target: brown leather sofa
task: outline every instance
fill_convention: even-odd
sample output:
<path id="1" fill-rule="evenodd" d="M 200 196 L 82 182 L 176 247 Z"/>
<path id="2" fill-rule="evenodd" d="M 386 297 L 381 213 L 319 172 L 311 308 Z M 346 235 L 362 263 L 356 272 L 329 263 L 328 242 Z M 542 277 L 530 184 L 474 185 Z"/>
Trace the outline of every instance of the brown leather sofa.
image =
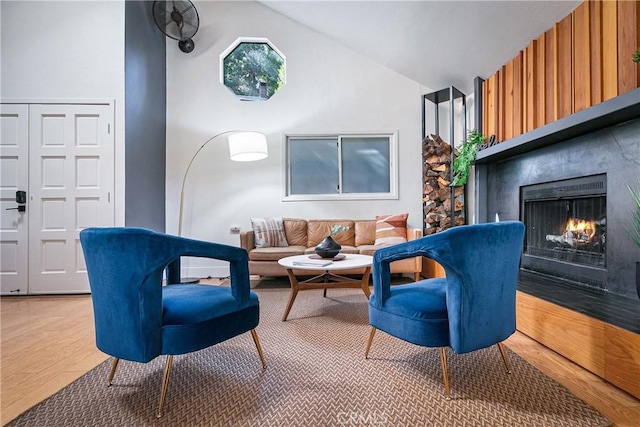
<path id="1" fill-rule="evenodd" d="M 328 235 L 335 224 L 348 226 L 348 230 L 333 236 L 336 241 L 342 245 L 341 253 L 348 254 L 359 254 L 372 255 L 380 246 L 375 246 L 376 226 L 376 220 L 312 219 L 308 220 L 291 218 L 283 219 L 285 233 L 289 246 L 283 247 L 277 247 L 255 248 L 254 231 L 245 231 L 240 234 L 241 247 L 247 250 L 249 255 L 249 270 L 251 275 L 268 276 L 287 276 L 286 270 L 276 262 L 283 257 L 314 253 L 314 248 Z M 415 281 L 420 280 L 423 260 L 419 257 L 394 262 L 391 265 L 391 273 L 411 273 Z M 407 227 L 407 241 L 422 237 L 422 230 Z M 362 272 L 362 269 L 353 271 L 347 270 L 341 271 L 341 274 L 357 274 Z M 299 270 L 298 274 L 316 275 L 318 271 L 309 271 Z"/>

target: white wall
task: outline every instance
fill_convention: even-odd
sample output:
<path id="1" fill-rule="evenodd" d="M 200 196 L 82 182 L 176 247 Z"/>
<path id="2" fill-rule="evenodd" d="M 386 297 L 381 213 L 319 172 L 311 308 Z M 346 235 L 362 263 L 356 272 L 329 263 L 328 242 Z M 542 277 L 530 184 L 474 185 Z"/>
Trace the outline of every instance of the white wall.
<path id="1" fill-rule="evenodd" d="M 4 1 L 0 2 L 0 35 L 1 39 L 0 96 L 3 100 L 49 100 L 58 102 L 85 100 L 106 100 L 115 101 L 115 157 L 116 161 L 115 204 L 117 224 L 124 224 L 124 2 L 115 0 L 105 1 Z"/>
<path id="2" fill-rule="evenodd" d="M 225 138 L 218 138 L 204 149 L 192 167 L 186 187 L 183 235 L 217 242 L 239 245 L 239 236 L 230 234 L 230 225 L 239 225 L 244 231 L 251 228 L 250 218 L 276 216 L 311 218 L 372 218 L 380 214 L 409 212 L 409 226 L 422 228 L 421 173 L 421 94 L 431 90 L 318 34 L 254 2 L 195 2 L 200 16 L 200 29 L 194 39 L 196 46 L 193 53 L 183 54 L 175 41 L 169 39 L 167 49 L 167 232 L 176 233 L 182 175 L 191 157 L 204 141 L 218 132 L 235 129 L 260 130 L 268 135 L 269 159 L 251 163 L 231 163 Z M 283 134 L 288 133 L 399 131 L 399 201 L 282 202 Z M 267 102 L 241 102 L 219 81 L 219 54 L 240 36 L 268 38 L 286 57 L 287 83 Z M 224 269 L 207 269 L 202 266 L 218 265 L 189 259 L 186 263 L 190 275 L 224 275 Z"/>

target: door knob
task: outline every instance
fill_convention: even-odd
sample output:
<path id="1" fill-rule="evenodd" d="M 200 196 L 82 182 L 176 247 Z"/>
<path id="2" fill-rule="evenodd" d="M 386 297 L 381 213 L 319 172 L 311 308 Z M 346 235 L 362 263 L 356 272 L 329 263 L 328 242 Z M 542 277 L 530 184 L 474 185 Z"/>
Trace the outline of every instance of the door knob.
<path id="1" fill-rule="evenodd" d="M 19 206 L 11 208 L 6 208 L 6 210 L 18 210 L 18 212 L 26 212 L 26 206 L 24 205 L 19 205 Z"/>

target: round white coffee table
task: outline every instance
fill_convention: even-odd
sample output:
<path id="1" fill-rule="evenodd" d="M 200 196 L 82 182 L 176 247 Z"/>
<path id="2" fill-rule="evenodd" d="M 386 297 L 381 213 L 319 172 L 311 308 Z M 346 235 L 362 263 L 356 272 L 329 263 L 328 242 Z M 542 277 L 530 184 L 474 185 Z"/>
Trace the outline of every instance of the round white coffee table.
<path id="1" fill-rule="evenodd" d="M 297 295 L 298 291 L 312 289 L 324 289 L 324 294 L 326 297 L 326 289 L 343 288 L 361 288 L 368 299 L 370 295 L 369 282 L 373 257 L 368 255 L 352 254 L 345 254 L 344 259 L 334 261 L 310 258 L 310 255 L 303 255 L 291 256 L 280 259 L 278 262 L 281 266 L 285 267 L 291 284 L 291 293 L 282 321 L 286 320 Z M 307 280 L 299 282 L 294 273 L 295 270 L 318 271 L 322 273 Z M 362 269 L 362 277 L 360 280 L 347 277 L 336 274 L 333 272 L 344 270 L 353 270 L 356 269 Z M 320 265 L 324 262 L 332 261 L 326 265 Z"/>

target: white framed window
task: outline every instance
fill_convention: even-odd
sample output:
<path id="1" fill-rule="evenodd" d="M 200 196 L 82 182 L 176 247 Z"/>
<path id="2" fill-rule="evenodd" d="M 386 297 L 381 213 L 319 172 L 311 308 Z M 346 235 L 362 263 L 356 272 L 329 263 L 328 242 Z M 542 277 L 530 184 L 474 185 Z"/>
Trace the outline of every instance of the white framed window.
<path id="1" fill-rule="evenodd" d="M 285 83 L 285 56 L 267 38 L 239 37 L 220 55 L 220 81 L 225 86 L 239 99 L 244 101 L 267 100 L 277 92 Z"/>
<path id="2" fill-rule="evenodd" d="M 397 158 L 398 145 L 396 132 L 370 134 L 366 133 L 353 134 L 285 135 L 285 184 L 283 201 L 338 200 L 387 199 L 398 199 L 398 181 Z"/>

